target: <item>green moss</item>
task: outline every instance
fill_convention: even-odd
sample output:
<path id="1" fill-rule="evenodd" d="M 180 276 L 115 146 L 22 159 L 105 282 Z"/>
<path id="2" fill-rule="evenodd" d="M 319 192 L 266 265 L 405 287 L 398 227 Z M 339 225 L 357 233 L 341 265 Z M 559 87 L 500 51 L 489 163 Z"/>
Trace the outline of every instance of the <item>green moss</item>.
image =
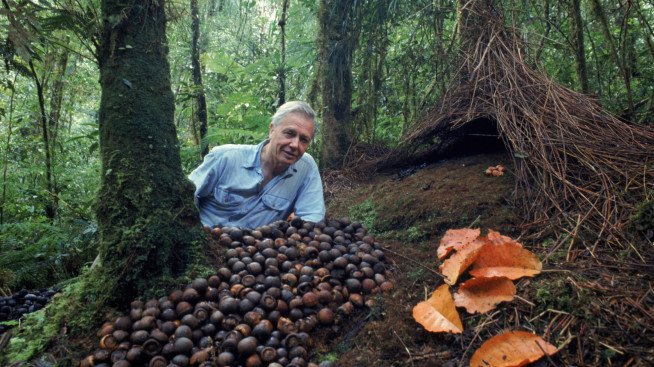
<path id="1" fill-rule="evenodd" d="M 430 234 L 416 226 L 410 226 L 406 231 L 406 235 L 408 240 L 412 242 L 419 242 L 424 240 L 428 238 Z"/>
<path id="2" fill-rule="evenodd" d="M 638 205 L 634 213 L 631 218 L 631 222 L 633 223 L 633 227 L 638 231 L 644 232 L 650 230 L 654 230 L 654 199 L 652 200 L 647 200 Z"/>
<path id="3" fill-rule="evenodd" d="M 378 213 L 375 207 L 372 197 L 368 197 L 365 201 L 358 205 L 350 207 L 348 211 L 348 215 L 351 220 L 360 222 L 367 228 L 373 232 L 376 228 L 375 226 L 378 218 Z"/>
<path id="4" fill-rule="evenodd" d="M 86 307 L 90 301 L 97 305 L 101 305 L 102 299 L 85 299 L 87 294 L 85 290 L 89 285 L 85 277 L 81 277 L 77 280 L 64 288 L 61 293 L 55 296 L 50 304 L 42 310 L 26 315 L 19 328 L 14 330 L 15 335 L 11 339 L 0 360 L 0 364 L 5 365 L 31 360 L 41 354 L 50 346 L 65 332 L 75 336 L 81 333 L 88 333 L 95 328 L 103 314 L 104 307 Z"/>

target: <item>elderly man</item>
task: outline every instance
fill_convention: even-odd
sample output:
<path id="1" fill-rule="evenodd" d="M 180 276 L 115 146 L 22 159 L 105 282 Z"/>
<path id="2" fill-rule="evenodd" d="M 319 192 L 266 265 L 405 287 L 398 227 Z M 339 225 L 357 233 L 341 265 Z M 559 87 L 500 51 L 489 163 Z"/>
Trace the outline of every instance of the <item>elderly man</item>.
<path id="1" fill-rule="evenodd" d="M 305 220 L 316 222 L 324 218 L 325 210 L 321 180 L 315 160 L 306 151 L 315 134 L 315 112 L 304 102 L 292 101 L 281 105 L 272 118 L 269 127 L 269 138 L 257 145 L 224 145 L 213 148 L 200 166 L 191 173 L 189 177 L 196 185 L 195 202 L 199 209 L 201 222 L 207 226 L 229 226 L 253 228 L 267 224 L 280 219 L 286 219 L 291 212 Z"/>

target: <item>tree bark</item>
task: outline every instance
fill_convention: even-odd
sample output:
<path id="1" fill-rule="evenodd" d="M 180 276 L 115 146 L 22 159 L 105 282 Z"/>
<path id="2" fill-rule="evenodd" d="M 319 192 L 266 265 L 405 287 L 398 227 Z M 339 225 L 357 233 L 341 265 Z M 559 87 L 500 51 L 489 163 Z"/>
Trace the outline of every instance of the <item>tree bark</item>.
<path id="1" fill-rule="evenodd" d="M 13 132 L 13 114 L 14 110 L 15 90 L 15 85 L 17 73 L 15 73 L 13 80 L 11 83 L 11 91 L 9 107 L 9 116 L 7 122 L 7 132 L 4 155 L 3 156 L 3 168 L 2 177 L 3 181 L 2 188 L 2 194 L 0 204 L 0 224 L 4 224 L 4 206 L 6 202 L 7 176 L 9 160 L 9 152 L 12 134 Z"/>
<path id="2" fill-rule="evenodd" d="M 62 105 L 64 80 L 67 67 L 68 64 L 69 52 L 67 48 L 62 48 L 57 64 L 55 66 L 55 78 L 52 84 L 50 96 L 50 108 L 48 121 L 49 129 L 53 148 L 58 144 L 59 121 L 61 117 L 61 111 Z"/>
<path id="3" fill-rule="evenodd" d="M 592 8 L 599 23 L 609 48 L 609 55 L 611 58 L 617 65 L 619 69 L 625 85 L 629 114 L 631 115 L 634 109 L 633 100 L 631 89 L 631 77 L 627 69 L 624 59 L 620 57 L 612 34 L 611 33 L 606 14 L 599 0 L 591 0 Z M 626 31 L 627 19 L 631 8 L 629 0 L 627 4 L 628 9 L 625 15 L 623 26 L 623 32 Z"/>
<path id="4" fill-rule="evenodd" d="M 208 153 L 208 146 L 204 139 L 207 133 L 207 110 L 206 99 L 202 79 L 202 69 L 200 61 L 200 47 L 199 43 L 200 35 L 200 21 L 198 13 L 198 7 L 197 0 L 191 0 L 192 36 L 191 63 L 192 61 L 192 73 L 196 103 L 195 113 L 193 115 L 193 126 L 199 126 L 199 137 L 198 141 L 200 145 L 201 159 Z"/>
<path id="5" fill-rule="evenodd" d="M 200 243 L 202 236 L 197 210 L 193 203 L 194 186 L 182 173 L 179 146 L 173 121 L 174 106 L 167 55 L 165 1 L 140 1 L 102 0 L 104 25 L 97 55 L 100 71 L 100 80 L 102 93 L 99 113 L 100 147 L 102 162 L 101 187 L 98 196 L 96 213 L 100 238 L 99 252 L 102 263 L 98 276 L 103 285 L 107 304 L 123 304 L 136 297 L 155 293 L 162 294 L 175 285 L 174 279 L 183 273 L 191 256 L 193 246 Z"/>
<path id="6" fill-rule="evenodd" d="M 543 7 L 544 12 L 543 17 L 545 21 L 545 30 L 541 38 L 541 40 L 535 54 L 534 58 L 535 62 L 540 61 L 540 57 L 544 49 L 545 43 L 549 35 L 551 29 L 550 12 L 550 0 L 545 0 Z"/>
<path id="7" fill-rule="evenodd" d="M 581 87 L 581 91 L 585 94 L 589 94 L 589 88 L 584 40 L 583 23 L 580 6 L 580 0 L 572 0 L 571 7 L 572 22 L 573 42 L 575 49 L 575 55 L 576 67 Z"/>
<path id="8" fill-rule="evenodd" d="M 32 60 L 29 61 L 30 72 L 36 86 L 39 108 L 42 134 L 44 146 L 45 156 L 46 191 L 46 193 L 48 198 L 45 204 L 44 208 L 46 216 L 51 222 L 54 220 L 57 210 L 58 204 L 58 197 L 55 191 L 53 183 L 52 163 L 48 119 L 45 107 L 44 87 L 36 72 Z"/>
<path id="9" fill-rule="evenodd" d="M 280 106 L 285 103 L 285 78 L 286 80 L 285 71 L 286 45 L 285 44 L 285 27 L 287 18 L 288 0 L 282 0 L 282 11 L 281 18 L 278 23 L 280 30 L 281 56 L 280 65 L 278 71 L 279 90 L 278 97 L 278 105 Z"/>
<path id="10" fill-rule="evenodd" d="M 323 139 L 320 164 L 323 168 L 341 167 L 351 144 L 351 123 L 352 71 L 351 73 L 353 52 L 357 37 L 353 24 L 353 6 L 351 1 L 345 0 L 321 0 L 319 12 L 319 53 L 322 65 L 321 70 L 323 113 Z"/>

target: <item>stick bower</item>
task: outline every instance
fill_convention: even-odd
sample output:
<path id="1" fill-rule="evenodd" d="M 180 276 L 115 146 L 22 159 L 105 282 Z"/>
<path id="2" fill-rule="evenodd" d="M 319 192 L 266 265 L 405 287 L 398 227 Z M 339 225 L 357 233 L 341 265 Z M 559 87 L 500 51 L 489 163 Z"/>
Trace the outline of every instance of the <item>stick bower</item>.
<path id="1" fill-rule="evenodd" d="M 394 151 L 369 163 L 367 167 L 381 168 L 410 162 L 432 160 L 480 132 L 495 131 L 513 159 L 516 186 L 515 201 L 527 223 L 537 228 L 568 228 L 573 235 L 582 234 L 578 229 L 584 229 L 596 238 L 626 248 L 623 232 L 638 204 L 646 200 L 654 188 L 654 133 L 652 129 L 623 122 L 603 109 L 594 98 L 571 90 L 554 82 L 543 72 L 532 69 L 524 59 L 524 46 L 517 31 L 506 27 L 498 12 L 479 1 L 466 2 L 461 28 L 461 67 L 455 81 L 438 103 L 423 114 Z M 476 148 L 470 144 L 459 148 L 464 150 Z"/>

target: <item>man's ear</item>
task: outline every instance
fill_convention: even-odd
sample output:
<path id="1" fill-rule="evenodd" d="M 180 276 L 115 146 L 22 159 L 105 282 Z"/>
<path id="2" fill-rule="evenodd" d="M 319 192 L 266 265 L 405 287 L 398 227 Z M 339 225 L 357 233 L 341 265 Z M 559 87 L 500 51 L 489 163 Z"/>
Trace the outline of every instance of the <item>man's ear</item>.
<path id="1" fill-rule="evenodd" d="M 269 125 L 269 135 L 271 134 L 274 128 L 272 121 L 271 121 Z"/>

